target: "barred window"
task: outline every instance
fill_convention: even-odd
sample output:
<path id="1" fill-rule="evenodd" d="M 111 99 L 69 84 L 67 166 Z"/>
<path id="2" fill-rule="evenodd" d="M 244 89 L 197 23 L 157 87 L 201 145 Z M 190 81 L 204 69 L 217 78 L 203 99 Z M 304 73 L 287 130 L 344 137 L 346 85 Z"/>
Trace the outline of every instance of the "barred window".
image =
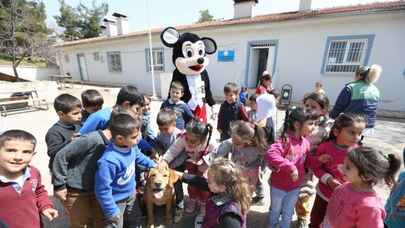
<path id="1" fill-rule="evenodd" d="M 163 48 L 154 48 L 152 49 L 153 63 L 154 71 L 164 71 L 164 53 Z M 150 49 L 145 49 L 146 63 L 147 64 L 146 67 L 147 72 L 150 72 L 152 68 L 150 67 L 152 67 L 150 59 Z"/>
<path id="2" fill-rule="evenodd" d="M 120 52 L 107 52 L 107 59 L 108 67 L 110 72 L 121 72 L 122 70 L 121 60 L 121 56 Z"/>
<path id="3" fill-rule="evenodd" d="M 367 59 L 369 55 L 372 42 L 373 42 L 374 37 L 364 36 L 353 36 L 349 39 L 339 38 L 340 37 L 329 38 L 327 42 L 327 50 L 322 71 L 322 72 L 327 73 L 351 73 L 356 71 L 358 67 L 367 63 Z"/>

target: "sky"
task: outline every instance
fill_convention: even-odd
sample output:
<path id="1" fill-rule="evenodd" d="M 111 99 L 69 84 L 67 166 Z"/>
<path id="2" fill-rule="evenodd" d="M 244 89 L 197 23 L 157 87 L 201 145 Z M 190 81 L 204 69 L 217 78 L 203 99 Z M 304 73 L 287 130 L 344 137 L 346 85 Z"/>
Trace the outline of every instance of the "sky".
<path id="1" fill-rule="evenodd" d="M 159 27 L 163 27 L 181 25 L 195 23 L 198 19 L 200 10 L 208 9 L 211 15 L 216 19 L 231 19 L 233 16 L 233 0 L 95 0 L 99 4 L 105 1 L 109 6 L 109 11 L 107 17 L 111 17 L 111 13 L 118 12 L 128 16 L 129 24 L 131 32 L 143 30 L 147 29 L 150 23 L 152 28 Z M 291 11 L 297 10 L 299 5 L 299 0 L 258 0 L 255 11 L 255 15 L 259 15 Z M 369 3 L 378 1 L 381 2 L 394 1 L 392 0 L 312 0 L 312 9 Z M 59 14 L 60 1 L 54 0 L 41 0 L 46 4 L 47 18 L 47 22 L 50 28 L 57 28 L 56 23 L 53 16 Z M 65 0 L 66 3 L 75 7 L 81 2 L 90 6 L 93 0 Z M 148 20 L 146 1 L 148 1 L 149 15 L 150 20 Z"/>

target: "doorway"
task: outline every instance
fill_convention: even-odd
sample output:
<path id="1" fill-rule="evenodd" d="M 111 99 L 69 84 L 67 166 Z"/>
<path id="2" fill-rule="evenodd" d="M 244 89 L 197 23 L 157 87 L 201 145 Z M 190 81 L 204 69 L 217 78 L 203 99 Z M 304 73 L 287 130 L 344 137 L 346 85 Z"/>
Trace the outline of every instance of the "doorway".
<path id="1" fill-rule="evenodd" d="M 271 40 L 269 41 L 253 41 L 248 43 L 248 48 L 247 67 L 245 79 L 245 84 L 250 88 L 254 88 L 258 85 L 260 78 L 265 70 L 269 71 L 274 77 L 276 62 L 278 42 L 277 40 Z"/>
<path id="2" fill-rule="evenodd" d="M 79 53 L 81 54 L 77 54 L 79 68 L 80 76 L 82 81 L 89 81 L 89 77 L 88 74 L 86 61 L 85 56 L 83 53 Z"/>

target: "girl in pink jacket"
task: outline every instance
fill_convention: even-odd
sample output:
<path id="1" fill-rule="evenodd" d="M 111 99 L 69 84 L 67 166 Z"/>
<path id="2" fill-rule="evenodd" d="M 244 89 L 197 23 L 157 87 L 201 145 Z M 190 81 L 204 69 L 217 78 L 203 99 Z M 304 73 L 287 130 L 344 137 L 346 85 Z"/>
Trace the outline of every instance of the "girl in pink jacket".
<path id="1" fill-rule="evenodd" d="M 323 221 L 328 203 L 334 189 L 338 186 L 344 183 L 343 174 L 337 167 L 342 164 L 351 148 L 357 147 L 361 138 L 362 132 L 366 126 L 365 119 L 361 116 L 353 114 L 341 114 L 336 119 L 332 128 L 328 139 L 324 142 L 320 144 L 316 151 L 315 155 L 311 155 L 310 161 L 310 165 L 313 172 L 319 179 L 316 189 L 317 192 L 314 204 L 312 208 L 309 228 L 318 228 Z"/>
<path id="2" fill-rule="evenodd" d="M 385 215 L 384 205 L 382 199 L 378 197 L 373 187 L 380 181 L 384 179 L 387 184 L 392 186 L 394 182 L 394 177 L 401 164 L 399 158 L 394 154 L 386 154 L 369 147 L 359 147 L 349 152 L 341 168 L 346 182 L 334 190 L 331 198 L 330 198 L 322 228 L 383 228 Z"/>
<path id="3" fill-rule="evenodd" d="M 291 222 L 295 204 L 298 198 L 299 188 L 304 179 L 305 171 L 305 163 L 306 157 L 310 150 L 310 143 L 305 137 L 309 135 L 315 126 L 315 123 L 318 118 L 318 114 L 302 108 L 292 108 L 286 112 L 283 131 L 280 139 L 273 144 L 267 153 L 265 157 L 267 164 L 272 170 L 270 179 L 271 185 L 271 205 L 269 215 L 269 227 L 275 227 L 279 224 L 281 228 L 289 228 Z M 280 213 L 282 216 L 281 222 L 279 222 Z"/>

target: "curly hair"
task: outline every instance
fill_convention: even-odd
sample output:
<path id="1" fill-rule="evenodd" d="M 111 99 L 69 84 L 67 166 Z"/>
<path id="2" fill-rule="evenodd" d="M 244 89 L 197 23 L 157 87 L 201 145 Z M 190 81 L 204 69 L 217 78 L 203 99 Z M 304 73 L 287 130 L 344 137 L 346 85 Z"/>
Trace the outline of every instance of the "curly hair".
<path id="1" fill-rule="evenodd" d="M 243 176 L 242 172 L 242 168 L 238 166 L 230 160 L 223 158 L 218 158 L 214 160 L 209 169 L 208 172 L 213 174 L 214 182 L 219 185 L 223 185 L 226 187 L 226 191 L 232 199 L 236 201 L 240 206 L 242 213 L 245 214 L 248 212 L 251 202 L 251 191 L 247 179 Z"/>

